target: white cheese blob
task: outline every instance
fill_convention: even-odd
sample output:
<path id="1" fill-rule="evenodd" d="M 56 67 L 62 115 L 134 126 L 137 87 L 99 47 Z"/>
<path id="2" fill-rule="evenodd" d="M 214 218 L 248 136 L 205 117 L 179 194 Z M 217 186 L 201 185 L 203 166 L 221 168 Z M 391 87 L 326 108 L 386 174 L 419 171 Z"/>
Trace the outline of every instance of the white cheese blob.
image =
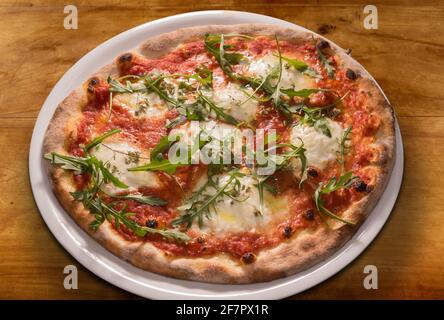
<path id="1" fill-rule="evenodd" d="M 232 125 L 211 120 L 209 121 L 193 121 L 173 129 L 169 135 L 169 141 L 177 141 L 170 149 L 169 159 L 176 159 L 172 161 L 183 162 L 178 158 L 187 160 L 188 156 L 188 150 L 193 150 L 192 164 L 202 163 L 207 164 L 211 163 L 242 164 L 242 155 L 245 154 L 244 148 L 245 144 L 249 149 L 253 149 L 254 145 L 254 136 L 252 130 L 242 130 Z"/>
<path id="2" fill-rule="evenodd" d="M 99 145 L 92 150 L 92 154 L 104 163 L 113 175 L 131 188 L 136 189 L 143 186 L 156 188 L 160 186 L 160 181 L 155 173 L 147 171 L 129 171 L 126 169 L 133 167 L 149 162 L 147 155 L 141 152 L 141 150 L 130 145 L 124 142 L 110 142 Z M 129 189 L 120 189 L 116 187 L 111 183 L 109 183 L 103 186 L 106 192 L 113 193 Z M 139 163 L 135 163 L 137 156 L 144 158 L 139 160 Z"/>
<path id="3" fill-rule="evenodd" d="M 339 143 L 340 138 L 343 133 L 343 129 L 340 124 L 330 119 L 326 118 L 326 124 L 331 133 L 331 137 L 326 136 L 319 128 L 314 128 L 316 127 L 303 124 L 299 124 L 292 128 L 291 137 L 291 143 L 297 146 L 301 145 L 301 139 L 306 150 L 305 154 L 307 158 L 307 165 L 315 166 L 320 169 L 324 169 L 330 161 L 334 161 L 340 148 Z"/>
<path id="4" fill-rule="evenodd" d="M 257 184 L 257 180 L 249 175 L 239 178 L 241 183 L 241 190 L 239 196 L 235 198 L 240 201 L 234 200 L 227 196 L 220 197 L 214 207 L 210 209 L 211 214 L 209 219 L 204 218 L 203 226 L 201 230 L 196 222 L 193 226 L 194 229 L 219 235 L 230 233 L 249 232 L 259 232 L 269 230 L 273 221 L 281 221 L 288 211 L 288 202 L 286 197 L 282 196 L 276 197 L 264 189 L 263 215 L 259 215 L 260 199 Z M 230 176 L 226 173 L 212 179 L 217 179 L 219 188 L 229 181 Z M 214 194 L 216 190 L 212 188 L 207 188 L 206 192 L 210 195 Z M 199 188 L 203 185 L 202 181 L 198 184 Z"/>
<path id="5" fill-rule="evenodd" d="M 212 100 L 216 105 L 224 110 L 224 112 L 230 115 L 239 121 L 249 122 L 255 119 L 256 110 L 259 103 L 253 98 L 248 98 L 253 94 L 253 90 L 249 88 L 242 89 L 238 84 L 230 83 L 225 87 L 218 88 L 212 91 Z"/>
<path id="6" fill-rule="evenodd" d="M 137 92 L 133 93 L 124 93 L 113 95 L 113 103 L 116 103 L 126 108 L 137 118 L 151 118 L 162 117 L 168 109 L 166 104 L 157 94 L 153 93 L 148 93 Z"/>
<path id="7" fill-rule="evenodd" d="M 282 62 L 283 67 L 282 70 L 282 74 L 280 83 L 280 87 L 283 89 L 291 88 L 295 90 L 298 90 L 310 88 L 315 88 L 315 83 L 314 79 L 296 70 L 283 60 Z M 252 61 L 247 70 L 249 74 L 263 79 L 271 73 L 273 69 L 277 70 L 279 67 L 279 58 L 274 55 L 270 53 L 258 59 L 256 58 Z"/>

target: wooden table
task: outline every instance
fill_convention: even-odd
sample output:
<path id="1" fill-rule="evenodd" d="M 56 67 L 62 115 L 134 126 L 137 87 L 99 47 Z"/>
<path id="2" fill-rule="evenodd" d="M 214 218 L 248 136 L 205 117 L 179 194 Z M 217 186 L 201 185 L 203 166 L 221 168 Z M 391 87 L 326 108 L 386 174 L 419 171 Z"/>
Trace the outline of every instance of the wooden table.
<path id="1" fill-rule="evenodd" d="M 185 1 L 151 0 L 143 5 L 116 0 L 79 1 L 71 1 L 79 10 L 79 30 L 64 30 L 63 25 L 63 1 L 50 1 L 2 0 L 0 4 L 0 152 L 0 298 L 65 299 L 132 299 L 138 297 L 112 286 L 85 269 L 59 245 L 43 221 L 33 200 L 28 177 L 28 151 L 34 124 L 43 102 L 58 79 L 83 55 L 114 35 L 148 21 L 183 12 L 208 9 L 229 9 L 256 12 L 287 20 L 324 34 L 344 48 L 353 48 L 352 54 L 380 83 L 396 110 L 403 137 L 405 153 L 405 168 L 403 185 L 395 209 L 383 230 L 367 250 L 343 271 L 321 284 L 293 298 L 298 299 L 360 298 L 367 299 L 389 299 L 444 298 L 444 108 L 444 24 L 444 6 L 437 1 L 390 1 L 390 5 L 375 0 L 379 14 L 379 30 L 367 30 L 363 28 L 363 8 L 366 3 L 358 4 L 354 1 L 346 0 L 336 5 L 327 0 L 315 1 L 235 1 L 194 1 L 188 5 Z M 75 264 L 79 270 L 79 290 L 65 290 L 63 286 L 63 267 L 69 264 Z M 363 286 L 363 267 L 370 264 L 379 267 L 379 290 L 366 290 Z"/>

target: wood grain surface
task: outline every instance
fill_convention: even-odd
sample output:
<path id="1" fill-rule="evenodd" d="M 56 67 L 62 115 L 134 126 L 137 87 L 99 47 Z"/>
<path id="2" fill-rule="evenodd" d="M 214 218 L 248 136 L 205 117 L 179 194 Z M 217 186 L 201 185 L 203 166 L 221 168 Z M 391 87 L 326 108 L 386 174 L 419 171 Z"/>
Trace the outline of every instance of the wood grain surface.
<path id="1" fill-rule="evenodd" d="M 403 136 L 405 155 L 405 168 L 403 185 L 396 205 L 389 220 L 377 238 L 361 256 L 335 276 L 292 299 L 328 299 L 332 298 L 369 299 L 444 299 L 444 79 L 444 4 L 440 1 L 371 1 L 377 6 L 379 14 L 379 30 L 366 30 L 363 26 L 363 2 L 346 0 L 336 4 L 330 1 L 183 1 L 177 0 L 129 1 L 107 0 L 87 1 L 69 1 L 79 9 L 79 29 L 66 31 L 63 27 L 65 1 L 2 1 L 0 3 L 0 151 L 0 299 L 135 299 L 140 298 L 107 283 L 85 269 L 59 245 L 46 226 L 35 205 L 28 177 L 28 151 L 35 120 L 46 97 L 59 78 L 82 56 L 112 36 L 138 25 L 155 19 L 189 11 L 213 9 L 228 9 L 255 12 L 287 20 L 323 34 L 344 48 L 352 48 L 352 54 L 379 82 L 395 108 Z M 65 290 L 63 286 L 63 268 L 70 263 L 79 268 L 79 290 Z M 379 272 L 379 290 L 366 290 L 363 286 L 363 270 L 366 265 L 376 265 Z"/>

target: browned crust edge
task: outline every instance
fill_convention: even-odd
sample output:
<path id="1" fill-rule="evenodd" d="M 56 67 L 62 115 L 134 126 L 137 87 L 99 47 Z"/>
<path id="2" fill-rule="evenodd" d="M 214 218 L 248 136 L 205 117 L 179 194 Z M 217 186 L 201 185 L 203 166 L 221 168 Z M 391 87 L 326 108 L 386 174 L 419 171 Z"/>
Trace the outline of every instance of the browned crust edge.
<path id="1" fill-rule="evenodd" d="M 216 283 L 246 283 L 267 281 L 297 273 L 318 263 L 332 255 L 354 234 L 378 201 L 390 176 L 395 155 L 394 111 L 368 73 L 339 47 L 330 42 L 345 67 L 354 69 L 360 76 L 359 80 L 362 89 L 371 95 L 369 102 L 382 119 L 382 126 L 378 134 L 378 138 L 374 145 L 378 155 L 368 169 L 377 171 L 377 179 L 374 183 L 374 190 L 352 206 L 344 213 L 344 217 L 355 222 L 355 227 L 338 224 L 334 224 L 329 228 L 320 228 L 316 230 L 305 230 L 274 248 L 263 250 L 258 254 L 256 263 L 245 265 L 222 254 L 209 257 L 189 258 L 174 258 L 147 242 L 132 242 L 124 239 L 106 221 L 97 232 L 92 232 L 88 227 L 93 218 L 81 204 L 73 200 L 69 193 L 73 188 L 69 175 L 61 169 L 48 166 L 55 194 L 64 208 L 85 231 L 111 252 L 136 266 L 146 270 L 177 278 Z M 310 32 L 283 28 L 267 25 L 252 24 L 251 25 L 205 26 L 182 29 L 152 38 L 143 43 L 136 52 L 150 58 L 161 57 L 184 42 L 199 38 L 208 33 L 239 33 L 251 35 L 276 35 L 281 39 L 296 41 L 307 41 L 313 37 L 321 37 Z M 71 93 L 57 108 L 45 135 L 44 146 L 44 153 L 51 151 L 64 152 L 65 139 L 75 128 L 76 119 L 81 116 L 81 108 L 86 98 L 84 88 L 79 88 Z M 116 67 L 114 63 L 104 67 L 94 75 L 101 77 L 116 73 Z"/>

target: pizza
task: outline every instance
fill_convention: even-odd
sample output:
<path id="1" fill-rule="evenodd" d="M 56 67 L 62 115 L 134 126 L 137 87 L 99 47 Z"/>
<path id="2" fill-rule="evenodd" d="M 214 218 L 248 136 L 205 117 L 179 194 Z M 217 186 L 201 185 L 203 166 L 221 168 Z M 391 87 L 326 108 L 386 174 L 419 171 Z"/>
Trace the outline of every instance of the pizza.
<path id="1" fill-rule="evenodd" d="M 390 176 L 395 155 L 394 112 L 375 81 L 347 52 L 314 33 L 265 25 L 242 25 L 192 27 L 148 39 L 133 51 L 123 53 L 113 62 L 90 75 L 84 85 L 72 92 L 58 105 L 45 135 L 43 153 L 54 192 L 62 206 L 87 233 L 115 255 L 142 269 L 176 278 L 215 283 L 248 283 L 268 281 L 303 271 L 331 256 L 354 234 L 378 201 Z"/>

